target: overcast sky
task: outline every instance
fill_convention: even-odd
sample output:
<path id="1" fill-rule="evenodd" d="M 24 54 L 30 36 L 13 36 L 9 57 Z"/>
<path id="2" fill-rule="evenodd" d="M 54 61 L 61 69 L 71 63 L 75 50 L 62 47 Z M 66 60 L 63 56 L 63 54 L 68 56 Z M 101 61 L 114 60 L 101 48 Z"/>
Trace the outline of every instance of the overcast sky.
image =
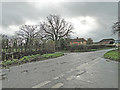
<path id="1" fill-rule="evenodd" d="M 50 14 L 55 14 L 59 15 L 64 18 L 68 21 L 72 23 L 74 27 L 74 34 L 71 35 L 71 38 L 76 38 L 76 37 L 88 39 L 86 38 L 91 38 L 95 41 L 98 41 L 104 38 L 112 38 L 117 39 L 117 35 L 112 35 L 112 28 L 111 28 L 114 22 L 116 22 L 118 18 L 118 3 L 116 2 L 56 2 L 53 0 L 55 2 L 2 2 L 2 5 L 0 2 L 0 7 L 2 7 L 2 18 L 0 15 L 0 21 L 2 21 L 2 23 L 0 25 L 0 34 L 14 35 L 14 32 L 20 29 L 19 28 L 19 27 L 24 24 L 37 24 L 41 21 L 42 21 L 46 20 L 46 16 L 47 16 Z M 0 10 L 1 12 L 1 8 Z"/>

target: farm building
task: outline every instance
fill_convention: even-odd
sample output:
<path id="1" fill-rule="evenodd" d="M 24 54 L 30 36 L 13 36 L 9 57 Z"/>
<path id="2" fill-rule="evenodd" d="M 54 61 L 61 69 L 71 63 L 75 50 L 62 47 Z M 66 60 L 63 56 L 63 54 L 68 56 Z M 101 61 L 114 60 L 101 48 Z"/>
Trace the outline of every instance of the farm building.
<path id="1" fill-rule="evenodd" d="M 78 38 L 78 37 L 75 39 L 71 39 L 70 41 L 70 45 L 86 45 L 87 44 L 87 40 L 86 40 L 83 38 Z"/>
<path id="2" fill-rule="evenodd" d="M 109 39 L 102 39 L 100 42 L 99 40 L 99 44 L 113 44 L 115 40 L 111 38 Z"/>

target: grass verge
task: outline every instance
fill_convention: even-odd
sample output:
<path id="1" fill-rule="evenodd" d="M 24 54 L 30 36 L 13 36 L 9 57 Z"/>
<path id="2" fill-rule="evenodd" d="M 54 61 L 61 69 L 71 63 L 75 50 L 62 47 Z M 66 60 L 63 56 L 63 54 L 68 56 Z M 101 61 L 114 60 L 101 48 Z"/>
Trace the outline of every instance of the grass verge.
<path id="1" fill-rule="evenodd" d="M 4 67 L 13 65 L 17 65 L 20 64 L 18 65 L 25 63 L 35 61 L 45 60 L 46 59 L 59 57 L 65 54 L 62 52 L 55 52 L 57 53 L 48 54 L 44 54 L 42 55 L 38 54 L 29 56 L 25 56 L 18 60 L 19 59 L 8 60 L 2 61 L 2 66 Z"/>
<path id="2" fill-rule="evenodd" d="M 56 52 L 58 53 L 48 54 L 44 54 L 40 56 L 43 58 L 54 58 L 64 55 L 64 53 L 60 52 Z"/>
<path id="3" fill-rule="evenodd" d="M 115 60 L 116 61 L 120 61 L 120 57 L 119 54 L 120 56 L 120 51 L 116 50 L 110 50 L 112 51 L 108 51 L 108 52 L 104 54 L 104 57 L 107 59 Z"/>

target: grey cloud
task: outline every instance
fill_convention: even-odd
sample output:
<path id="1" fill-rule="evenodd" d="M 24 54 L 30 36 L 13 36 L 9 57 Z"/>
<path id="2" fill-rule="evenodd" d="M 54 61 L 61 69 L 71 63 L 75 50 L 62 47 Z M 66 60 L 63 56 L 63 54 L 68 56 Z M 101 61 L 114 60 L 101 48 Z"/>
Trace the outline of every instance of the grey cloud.
<path id="1" fill-rule="evenodd" d="M 2 3 L 2 25 L 5 27 L 7 27 L 11 25 L 21 25 L 25 23 L 25 19 L 38 20 L 40 18 L 44 18 L 50 14 L 58 14 L 62 16 L 63 17 L 69 18 L 73 18 L 81 16 L 91 16 L 97 19 L 100 28 L 94 31 L 88 32 L 87 36 L 86 34 L 85 37 L 85 38 L 90 37 L 95 39 L 93 40 L 100 40 L 98 39 L 103 38 L 112 37 L 111 34 L 111 26 L 116 20 L 117 22 L 118 14 L 118 3 L 116 2 L 88 2 L 84 3 L 80 2 L 63 2 L 58 4 L 58 6 L 53 4 L 49 4 L 42 6 L 44 7 L 39 8 L 35 8 L 35 6 L 31 3 L 33 2 L 26 3 L 28 2 L 6 2 Z M 38 5 L 41 5 L 41 3 L 38 3 Z M 116 36 L 112 36 L 115 38 L 116 38 Z"/>
<path id="2" fill-rule="evenodd" d="M 29 5 L 30 4 L 28 4 L 24 2 L 22 3 L 23 2 L 18 3 L 14 2 L 15 3 L 11 2 L 7 3 L 9 2 L 5 3 L 3 3 L 2 6 L 2 22 L 3 26 L 14 25 L 19 25 L 23 23 L 24 23 L 24 19 L 26 18 L 30 19 L 34 17 L 35 19 L 36 17 L 36 13 L 37 15 L 36 10 L 34 10 L 34 7 Z"/>
<path id="3" fill-rule="evenodd" d="M 0 13 L 0 25 L 2 25 L 2 15 Z M 2 12 L 2 3 L 0 1 L 0 12 Z"/>
<path id="4" fill-rule="evenodd" d="M 44 18 L 48 15 L 53 13 L 57 13 L 59 12 L 53 5 L 49 5 L 44 7 L 43 8 L 42 10 L 38 8 L 35 8 L 32 4 L 32 2 L 27 3 L 23 2 L 18 2 L 20 3 L 16 2 L 4 2 L 2 5 L 2 15 L 3 21 L 2 19 L 3 26 L 14 25 L 14 24 L 19 25 L 24 23 L 25 21 L 25 19 L 31 19 L 36 20 L 40 18 Z M 41 5 L 41 3 L 38 3 L 38 5 Z"/>
<path id="5" fill-rule="evenodd" d="M 18 2 L 20 3 L 16 2 L 5 2 L 7 3 L 3 3 L 2 7 L 3 11 L 2 10 L 3 21 L 3 25 L 16 24 L 20 24 L 24 22 L 24 18 L 33 19 L 37 19 L 39 17 L 45 17 L 49 14 L 54 13 L 60 14 L 62 16 L 70 17 L 74 17 L 82 15 L 83 16 L 88 16 L 86 15 L 97 17 L 101 17 L 101 19 L 113 19 L 111 18 L 115 19 L 116 18 L 118 14 L 117 13 L 117 3 L 109 2 L 111 3 L 105 2 L 107 3 L 103 2 L 105 3 L 98 2 L 100 3 L 96 2 L 97 3 L 93 2 L 82 3 L 80 2 L 67 2 L 61 3 L 58 5 L 62 7 L 58 9 L 58 8 L 51 4 L 46 6 L 44 6 L 42 10 L 40 8 L 40 10 L 36 8 L 30 4 L 28 4 L 33 2 L 26 3 L 24 2 Z M 41 5 L 39 2 L 38 5 Z M 62 8 L 63 6 L 64 10 Z"/>

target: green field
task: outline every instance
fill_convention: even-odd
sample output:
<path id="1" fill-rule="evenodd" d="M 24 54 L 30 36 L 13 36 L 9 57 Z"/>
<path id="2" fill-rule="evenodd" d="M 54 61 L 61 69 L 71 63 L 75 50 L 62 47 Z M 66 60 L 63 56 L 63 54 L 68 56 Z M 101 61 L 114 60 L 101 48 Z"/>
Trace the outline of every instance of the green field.
<path id="1" fill-rule="evenodd" d="M 120 57 L 119 54 L 120 56 L 120 51 L 116 50 L 111 50 L 112 51 L 108 51 L 106 54 L 105 52 L 104 56 L 107 60 L 108 59 L 119 61 L 120 61 Z"/>

